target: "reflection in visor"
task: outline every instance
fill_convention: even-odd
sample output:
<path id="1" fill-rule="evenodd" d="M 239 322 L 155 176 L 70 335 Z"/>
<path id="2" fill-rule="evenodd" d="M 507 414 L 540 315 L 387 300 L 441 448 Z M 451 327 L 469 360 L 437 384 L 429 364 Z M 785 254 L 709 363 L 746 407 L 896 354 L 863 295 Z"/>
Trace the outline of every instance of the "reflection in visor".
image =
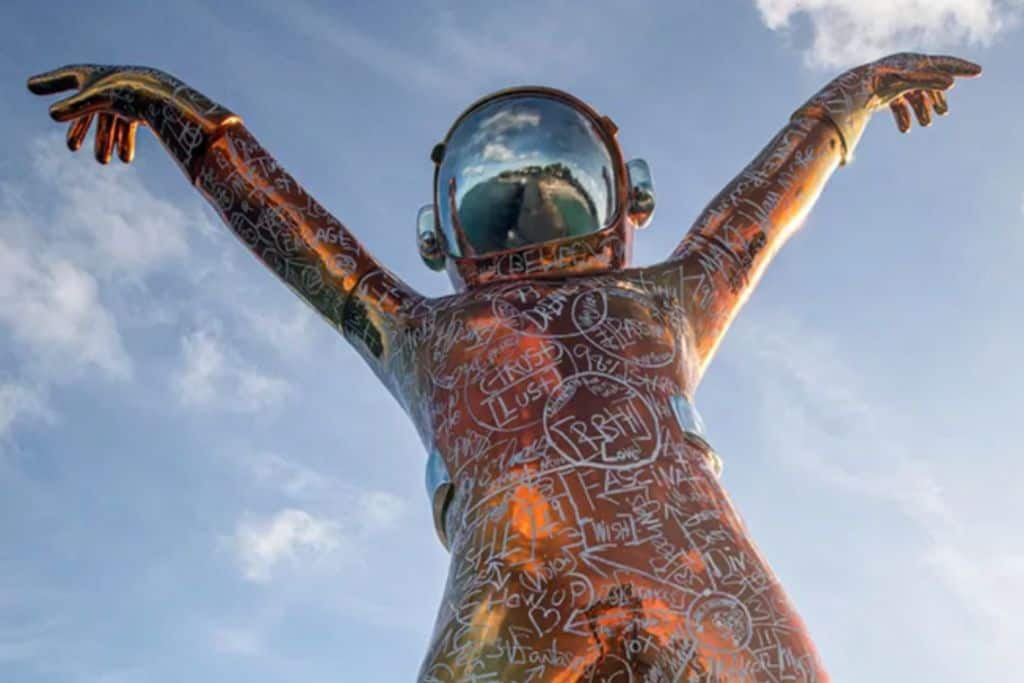
<path id="1" fill-rule="evenodd" d="M 476 255 L 597 232 L 605 227 L 615 208 L 613 163 L 608 148 L 590 118 L 569 105 L 553 98 L 535 95 L 502 97 L 468 114 L 449 137 L 438 177 L 439 218 L 452 256 L 461 255 L 452 217 L 453 201 L 464 241 Z M 448 196 L 454 180 L 453 196 Z"/>

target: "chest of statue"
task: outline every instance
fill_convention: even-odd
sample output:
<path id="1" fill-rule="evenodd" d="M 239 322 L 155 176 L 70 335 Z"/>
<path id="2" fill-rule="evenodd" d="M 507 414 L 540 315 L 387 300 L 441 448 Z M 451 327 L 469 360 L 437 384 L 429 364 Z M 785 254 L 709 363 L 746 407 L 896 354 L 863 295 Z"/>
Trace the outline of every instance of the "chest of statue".
<path id="1" fill-rule="evenodd" d="M 666 296 L 629 281 L 604 278 L 584 278 L 560 281 L 536 281 L 505 284 L 442 301 L 420 324 L 415 352 L 418 403 L 434 445 L 451 472 L 486 457 L 491 466 L 505 470 L 515 465 L 502 455 L 518 453 L 520 462 L 531 453 L 533 466 L 547 469 L 573 463 L 603 468 L 629 468 L 657 458 L 666 419 L 674 419 L 670 398 L 684 394 L 686 358 L 682 321 Z"/>

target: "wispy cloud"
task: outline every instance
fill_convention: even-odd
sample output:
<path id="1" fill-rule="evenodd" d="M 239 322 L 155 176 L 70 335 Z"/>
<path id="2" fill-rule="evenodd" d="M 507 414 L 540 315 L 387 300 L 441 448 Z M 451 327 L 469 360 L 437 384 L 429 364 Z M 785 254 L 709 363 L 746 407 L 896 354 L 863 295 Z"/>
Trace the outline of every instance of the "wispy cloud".
<path id="1" fill-rule="evenodd" d="M 188 213 L 169 201 L 155 195 L 143 184 L 136 167 L 117 164 L 101 168 L 85 152 L 75 156 L 69 153 L 59 136 L 47 135 L 31 142 L 33 177 L 52 193 L 49 204 L 52 208 L 48 227 L 49 251 L 74 261 L 97 278 L 108 281 L 112 276 L 140 278 L 162 267 L 180 262 L 189 253 L 188 234 L 192 226 L 201 226 L 207 222 L 200 212 Z"/>
<path id="2" fill-rule="evenodd" d="M 987 519 L 982 525 L 964 522 L 978 512 L 961 508 L 948 493 L 958 485 L 957 478 L 944 477 L 924 458 L 897 419 L 898 411 L 877 398 L 871 398 L 857 372 L 843 361 L 841 347 L 824 333 L 783 315 L 744 321 L 735 328 L 743 354 L 750 358 L 747 372 L 760 394 L 764 427 L 761 433 L 774 457 L 812 477 L 821 484 L 874 505 L 887 503 L 915 525 L 923 537 L 919 558 L 982 627 L 973 631 L 978 644 L 1009 653 L 1024 636 L 1024 626 L 1018 618 L 1024 607 L 1024 544 L 1013 520 Z"/>
<path id="3" fill-rule="evenodd" d="M 285 508 L 266 518 L 256 519 L 246 518 L 239 523 L 232 537 L 232 544 L 244 579 L 258 583 L 266 583 L 282 573 L 305 574 L 324 568 L 335 570 L 347 563 L 357 562 L 364 554 L 373 534 L 393 527 L 404 510 L 404 504 L 393 495 L 382 492 L 360 492 L 352 509 L 345 514 L 334 517 L 321 516 L 299 508 Z"/>
<path id="4" fill-rule="evenodd" d="M 145 297 L 146 277 L 179 264 L 190 254 L 187 236 L 190 227 L 208 222 L 200 212 L 188 212 L 148 191 L 134 167 L 120 166 L 100 167 L 87 154 L 69 155 L 60 134 L 48 134 L 29 141 L 17 159 L 27 170 L 23 176 L 0 184 L 0 338 L 18 366 L 17 376 L 6 378 L 0 387 L 0 434 L 6 433 L 17 419 L 54 417 L 45 400 L 52 385 L 93 377 L 125 381 L 133 378 L 135 366 L 126 344 L 116 306 L 135 294 Z M 151 313 L 158 307 L 148 302 L 144 308 Z"/>
<path id="5" fill-rule="evenodd" d="M 1019 2 L 1003 0 L 754 0 L 766 27 L 777 31 L 790 29 L 798 19 L 807 20 L 812 40 L 805 53 L 807 62 L 810 66 L 830 68 L 848 66 L 874 59 L 889 53 L 910 50 L 946 50 L 968 46 L 985 46 L 1019 17 L 1022 7 Z"/>
<path id="6" fill-rule="evenodd" d="M 361 520 L 361 526 L 369 532 L 393 528 L 405 510 L 405 503 L 392 494 L 379 491 L 362 491 L 357 498 L 357 504 Z"/>
<path id="7" fill-rule="evenodd" d="M 263 583 L 271 580 L 276 569 L 285 563 L 310 565 L 318 562 L 345 548 L 347 539 L 336 522 L 318 518 L 301 509 L 289 508 L 280 511 L 268 519 L 241 522 L 235 532 L 234 543 L 244 578 L 250 581 Z"/>
<path id="8" fill-rule="evenodd" d="M 88 159 L 68 154 L 59 135 L 45 135 L 27 145 L 27 176 L 0 185 L 0 333 L 21 362 L 22 372 L 35 379 L 18 383 L 40 386 L 76 379 L 88 370 L 120 381 L 132 377 L 133 369 L 115 314 L 104 297 L 127 279 L 136 281 L 162 266 L 182 258 L 188 251 L 185 229 L 189 219 L 179 209 L 149 193 L 132 168 L 87 168 Z M 7 390 L 4 401 L 9 417 L 3 421 L 9 426 L 15 409 L 22 414 L 43 414 L 43 391 Z"/>
<path id="9" fill-rule="evenodd" d="M 100 299 L 98 283 L 94 277 L 71 261 L 59 257 L 51 258 L 45 248 L 40 251 L 19 248 L 0 238 L 0 323 L 27 362 L 50 369 L 46 372 L 55 380 L 73 379 L 81 369 L 94 368 L 114 378 L 125 379 L 132 375 L 132 366 L 113 315 Z"/>
<path id="10" fill-rule="evenodd" d="M 17 420 L 29 417 L 52 419 L 53 417 L 42 396 L 34 389 L 15 382 L 0 383 L 0 437 L 5 436 L 13 423 Z"/>
<path id="11" fill-rule="evenodd" d="M 296 300 L 288 312 L 274 310 L 269 312 L 263 309 L 243 308 L 240 313 L 243 321 L 253 337 L 264 342 L 282 357 L 289 359 L 298 359 L 306 357 L 310 348 L 312 322 L 318 322 L 311 308 L 304 303 Z"/>
<path id="12" fill-rule="evenodd" d="M 220 332 L 213 325 L 187 334 L 181 340 L 182 365 L 180 371 L 173 379 L 175 389 L 182 405 L 190 408 L 204 409 L 214 408 L 231 412 L 249 413 L 265 409 L 278 403 L 290 393 L 290 385 L 284 380 L 262 372 L 242 358 L 240 354 L 223 343 Z"/>
<path id="13" fill-rule="evenodd" d="M 530 2 L 507 6 L 496 4 L 467 5 L 456 12 L 438 6 L 419 20 L 422 30 L 414 33 L 415 41 L 396 42 L 395 37 L 363 29 L 336 11 L 300 0 L 283 5 L 267 3 L 263 6 L 292 31 L 330 53 L 340 53 L 400 85 L 430 93 L 459 98 L 478 96 L 488 89 L 521 82 L 534 82 L 555 71 L 562 79 L 573 78 L 595 67 L 594 51 L 614 40 L 621 40 L 620 7 L 611 3 L 574 1 L 562 3 Z M 649 15 L 645 2 L 631 6 L 631 28 L 638 32 Z"/>
<path id="14" fill-rule="evenodd" d="M 277 496 L 287 497 L 289 505 L 270 516 L 253 518 L 248 512 L 238 524 L 231 539 L 244 578 L 250 581 L 268 582 L 280 571 L 301 572 L 322 567 L 336 569 L 365 555 L 374 535 L 394 529 L 406 511 L 406 503 L 392 493 L 359 487 L 284 456 L 267 452 L 233 454 L 229 459 L 248 479 Z"/>
<path id="15" fill-rule="evenodd" d="M 260 453 L 244 453 L 234 459 L 259 485 L 275 489 L 291 498 L 314 498 L 325 494 L 337 493 L 338 483 L 309 467 L 273 453 L 264 452 Z"/>
<path id="16" fill-rule="evenodd" d="M 285 508 L 268 517 L 255 519 L 248 517 L 239 522 L 231 538 L 242 576 L 245 580 L 257 583 L 266 583 L 278 577 L 315 574 L 324 570 L 335 572 L 347 564 L 358 563 L 365 554 L 373 534 L 393 527 L 404 510 L 404 502 L 385 492 L 368 492 L 357 496 L 355 508 L 345 514 L 332 517 L 317 515 L 301 508 Z"/>
<path id="17" fill-rule="evenodd" d="M 310 40 L 334 53 L 340 53 L 399 83 L 412 85 L 420 89 L 447 92 L 458 89 L 457 79 L 440 66 L 432 64 L 422 56 L 402 49 L 377 38 L 353 26 L 338 16 L 301 0 L 296 0 L 285 6 L 274 3 L 266 3 L 264 7 L 275 14 L 287 27 L 306 40 Z"/>

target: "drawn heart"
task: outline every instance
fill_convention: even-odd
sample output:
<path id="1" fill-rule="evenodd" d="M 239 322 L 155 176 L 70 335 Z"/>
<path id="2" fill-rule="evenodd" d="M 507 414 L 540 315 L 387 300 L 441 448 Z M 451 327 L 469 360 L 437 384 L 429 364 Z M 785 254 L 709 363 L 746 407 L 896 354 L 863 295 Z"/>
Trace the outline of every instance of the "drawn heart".
<path id="1" fill-rule="evenodd" d="M 539 637 L 552 632 L 560 625 L 561 615 L 557 609 L 535 606 L 530 609 L 528 615 L 530 620 L 536 629 Z"/>

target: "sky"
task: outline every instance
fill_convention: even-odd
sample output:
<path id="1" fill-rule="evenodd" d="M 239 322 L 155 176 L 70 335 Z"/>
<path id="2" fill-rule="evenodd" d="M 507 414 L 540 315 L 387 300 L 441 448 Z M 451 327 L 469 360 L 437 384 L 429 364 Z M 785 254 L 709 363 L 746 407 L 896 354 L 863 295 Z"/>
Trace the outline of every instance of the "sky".
<path id="1" fill-rule="evenodd" d="M 447 555 L 435 537 L 423 484 L 425 454 L 411 425 L 354 351 L 245 251 L 150 136 L 141 135 L 135 164 L 100 167 L 87 151 L 72 156 L 41 100 L 24 90 L 26 76 L 72 62 L 143 64 L 169 71 L 240 115 L 259 140 L 382 261 L 423 293 L 446 294 L 447 278 L 423 267 L 415 249 L 415 210 L 431 200 L 431 149 L 467 104 L 492 90 L 527 83 L 558 87 L 580 96 L 617 121 L 625 154 L 649 161 L 659 196 L 654 223 L 637 237 L 637 263 L 652 263 L 668 255 L 707 202 L 766 144 L 796 108 L 841 70 L 897 50 L 938 51 L 980 62 L 986 73 L 950 93 L 951 115 L 901 137 L 886 111 L 875 116 L 850 164 L 838 170 L 799 234 L 784 249 L 729 332 L 696 397 L 712 442 L 726 463 L 722 480 L 802 615 L 835 681 L 977 681 L 1006 680 L 1024 639 L 1024 513 L 1021 408 L 1024 262 L 1024 4 L 1002 0 L 731 0 L 720 2 L 558 2 L 208 2 L 5 3 L 0 27 L 0 376 L 0 679 L 6 682 L 413 681 L 423 656 L 446 575 Z"/>

